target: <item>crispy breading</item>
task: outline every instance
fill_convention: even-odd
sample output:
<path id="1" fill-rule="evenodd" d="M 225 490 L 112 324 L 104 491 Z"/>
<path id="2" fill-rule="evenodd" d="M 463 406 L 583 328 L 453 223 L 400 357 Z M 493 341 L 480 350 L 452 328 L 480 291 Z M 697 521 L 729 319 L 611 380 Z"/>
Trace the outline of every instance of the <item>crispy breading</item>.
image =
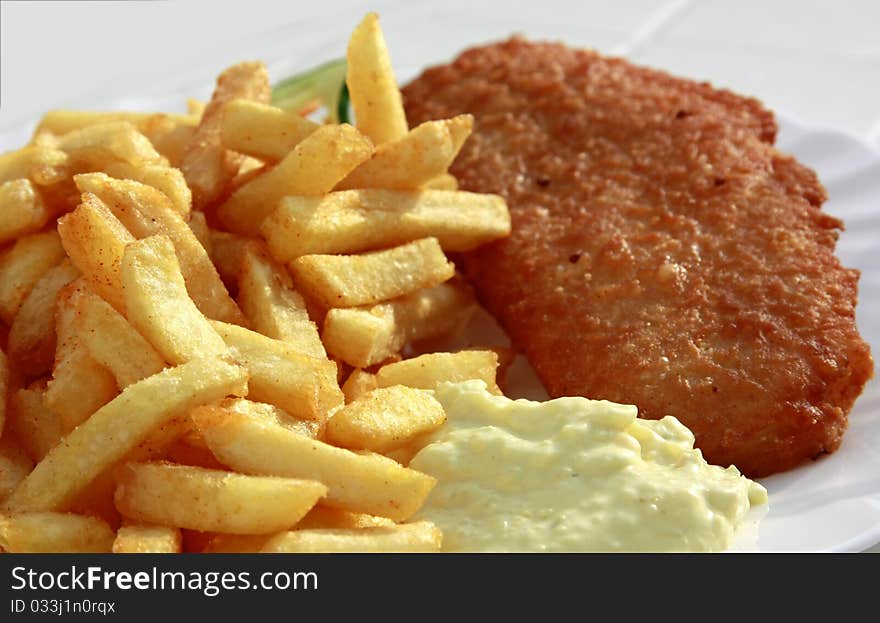
<path id="1" fill-rule="evenodd" d="M 776 129 L 773 115 L 755 100 L 586 51 L 516 39 L 467 51 L 450 65 L 429 69 L 403 90 L 410 124 L 466 113 L 475 115 L 475 131 L 451 169 L 463 189 L 501 194 L 512 213 L 513 235 L 457 258 L 485 306 L 501 321 L 516 347 L 525 352 L 551 396 L 578 395 L 638 405 L 642 417 L 675 416 L 692 429 L 707 460 L 720 465 L 734 464 L 752 478 L 784 470 L 839 448 L 849 411 L 874 369 L 870 351 L 854 324 L 859 272 L 842 266 L 833 253 L 842 223 L 820 209 L 826 194 L 815 173 L 773 147 Z"/>

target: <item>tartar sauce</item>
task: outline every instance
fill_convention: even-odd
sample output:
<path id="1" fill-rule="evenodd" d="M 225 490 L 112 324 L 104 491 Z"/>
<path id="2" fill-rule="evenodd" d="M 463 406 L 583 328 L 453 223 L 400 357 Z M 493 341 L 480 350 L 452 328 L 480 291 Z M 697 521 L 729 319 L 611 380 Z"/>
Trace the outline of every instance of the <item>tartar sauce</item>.
<path id="1" fill-rule="evenodd" d="M 415 518 L 433 521 L 443 531 L 443 550 L 453 552 L 617 552 L 723 551 L 728 548 L 751 506 L 768 503 L 765 488 L 741 475 L 737 468 L 708 465 L 694 445 L 693 433 L 672 416 L 658 421 L 638 419 L 637 407 L 570 396 L 544 402 L 513 400 L 488 393 L 482 381 L 442 384 L 434 394 L 446 410 L 447 421 L 410 463 L 410 467 L 434 476 L 438 483 Z"/>

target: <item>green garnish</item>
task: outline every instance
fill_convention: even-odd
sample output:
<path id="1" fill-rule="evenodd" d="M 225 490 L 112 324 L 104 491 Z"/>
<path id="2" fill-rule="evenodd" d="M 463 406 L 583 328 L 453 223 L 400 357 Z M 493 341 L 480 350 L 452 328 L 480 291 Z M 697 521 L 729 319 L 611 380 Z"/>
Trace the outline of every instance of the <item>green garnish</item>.
<path id="1" fill-rule="evenodd" d="M 316 100 L 327 110 L 328 120 L 333 123 L 350 123 L 348 89 L 345 81 L 347 68 L 346 59 L 340 58 L 323 64 L 280 81 L 272 88 L 271 99 L 272 105 L 287 110 L 300 111 Z"/>
<path id="2" fill-rule="evenodd" d="M 346 82 L 343 83 L 339 93 L 337 108 L 337 123 L 351 123 L 350 116 L 350 99 L 348 87 Z"/>

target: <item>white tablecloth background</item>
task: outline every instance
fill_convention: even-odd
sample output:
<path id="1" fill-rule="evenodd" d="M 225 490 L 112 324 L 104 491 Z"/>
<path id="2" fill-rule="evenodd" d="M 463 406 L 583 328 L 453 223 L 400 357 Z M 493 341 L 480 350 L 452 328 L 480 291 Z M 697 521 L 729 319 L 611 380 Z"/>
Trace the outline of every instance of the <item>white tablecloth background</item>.
<path id="1" fill-rule="evenodd" d="M 154 93 L 154 87 L 203 67 L 206 80 L 227 65 L 259 52 L 261 40 L 278 42 L 278 33 L 302 32 L 304 38 L 313 37 L 318 28 L 335 28 L 346 34 L 367 10 L 379 11 L 390 49 L 414 19 L 435 19 L 439 38 L 426 44 L 426 49 L 445 50 L 446 58 L 395 59 L 395 66 L 443 61 L 467 45 L 507 36 L 514 21 L 519 31 L 534 37 L 547 37 L 594 48 L 759 97 L 767 106 L 803 123 L 846 132 L 880 147 L 880 2 L 870 0 L 820 1 L 701 0 L 529 1 L 415 3 L 398 0 L 311 2 L 248 2 L 1 2 L 0 7 L 0 134 L 10 134 L 47 109 L 88 102 L 94 107 L 139 93 Z M 458 28 L 449 9 L 466 7 L 475 24 L 485 24 L 485 36 L 473 39 L 474 27 Z"/>

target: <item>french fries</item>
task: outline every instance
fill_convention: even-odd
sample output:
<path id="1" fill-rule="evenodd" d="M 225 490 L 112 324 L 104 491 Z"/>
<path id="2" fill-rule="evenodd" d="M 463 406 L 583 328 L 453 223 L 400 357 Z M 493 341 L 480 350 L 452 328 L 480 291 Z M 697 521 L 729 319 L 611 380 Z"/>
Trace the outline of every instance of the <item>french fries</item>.
<path id="1" fill-rule="evenodd" d="M 444 250 L 454 252 L 468 251 L 493 240 L 508 235 L 510 231 L 510 219 L 505 202 L 499 196 L 441 190 L 403 191 L 368 189 L 333 192 L 322 197 L 285 197 L 264 222 L 261 230 L 274 257 L 284 263 L 306 254 L 355 253 L 400 244 L 429 236 L 437 238 Z"/>
<path id="2" fill-rule="evenodd" d="M 4 434 L 3 440 L 9 440 L 14 437 L 33 463 L 39 462 L 60 440 L 64 434 L 64 429 L 60 416 L 49 409 L 44 405 L 45 382 L 38 381 L 25 388 L 19 389 L 12 393 L 9 400 L 7 429 L 11 435 Z"/>
<path id="3" fill-rule="evenodd" d="M 210 245 L 209 254 L 229 292 L 237 292 L 240 270 L 245 248 L 250 239 L 233 233 L 210 229 Z"/>
<path id="4" fill-rule="evenodd" d="M 402 138 L 408 129 L 402 98 L 396 82 L 384 36 L 375 13 L 369 13 L 355 29 L 350 38 L 346 56 L 348 63 L 346 79 L 350 93 L 350 98 L 359 129 L 377 145 Z"/>
<path id="5" fill-rule="evenodd" d="M 343 403 L 344 397 L 338 385 L 335 363 L 327 359 L 307 356 L 288 344 L 238 326 L 212 321 L 211 325 L 230 348 L 232 358 L 248 370 L 250 377 L 248 383 L 248 396 L 256 400 L 272 403 L 296 416 L 308 419 L 323 420 L 329 412 Z"/>
<path id="6" fill-rule="evenodd" d="M 197 419 L 200 413 L 205 413 L 207 417 L 224 417 L 224 412 L 229 411 L 262 420 L 270 424 L 279 426 L 290 430 L 305 437 L 318 438 L 322 428 L 322 422 L 294 417 L 285 411 L 271 404 L 255 402 L 251 400 L 240 398 L 229 398 L 218 404 L 206 405 L 194 409 L 192 415 Z M 200 437 L 200 443 L 205 444 L 204 439 Z"/>
<path id="7" fill-rule="evenodd" d="M 177 415 L 199 405 L 222 399 L 230 394 L 243 395 L 248 374 L 243 369 L 216 358 L 203 358 L 166 370 L 125 388 L 119 396 L 100 409 L 65 437 L 65 442 L 52 448 L 2 505 L 4 509 L 17 512 L 61 509 L 106 468 L 122 458 L 157 429 Z"/>
<path id="8" fill-rule="evenodd" d="M 423 289 L 388 302 L 369 307 L 332 309 L 327 312 L 324 322 L 322 336 L 327 349 L 333 356 L 355 367 L 367 367 L 384 361 L 401 351 L 405 344 L 452 333 L 466 323 L 477 306 L 471 290 L 462 283 L 451 281 Z"/>
<path id="9" fill-rule="evenodd" d="M 134 237 L 99 198 L 90 193 L 85 193 L 82 198 L 82 202 L 74 211 L 58 219 L 58 229 L 63 247 L 71 261 L 82 273 L 92 289 L 100 295 L 122 314 L 126 311 L 120 271 L 123 254 L 127 244 L 134 241 Z"/>
<path id="10" fill-rule="evenodd" d="M 238 302 L 253 329 L 266 336 L 286 342 L 305 354 L 313 357 L 326 358 L 326 352 L 316 325 L 309 317 L 306 304 L 301 295 L 294 289 L 291 277 L 283 267 L 277 265 L 259 245 L 253 242 L 247 244 L 241 259 L 238 281 Z"/>
<path id="11" fill-rule="evenodd" d="M 399 139 L 380 144 L 372 158 L 359 166 L 337 185 L 338 189 L 374 188 L 408 190 L 414 190 L 433 179 L 445 174 L 472 130 L 473 120 L 472 115 L 460 115 L 453 118 L 423 123 Z"/>
<path id="12" fill-rule="evenodd" d="M 10 359 L 15 362 L 16 368 L 29 378 L 41 376 L 49 372 L 54 360 L 56 345 L 55 321 L 56 299 L 61 289 L 79 276 L 79 271 L 66 259 L 60 264 L 46 271 L 25 298 L 12 323 L 8 338 L 8 347 Z"/>
<path id="13" fill-rule="evenodd" d="M 134 328 L 147 338 L 165 360 L 173 364 L 180 364 L 197 357 L 224 356 L 228 353 L 224 342 L 188 295 L 173 244 L 167 236 L 152 236 L 128 244 L 124 251 L 120 270 L 127 318 Z"/>
<path id="14" fill-rule="evenodd" d="M 57 136 L 61 136 L 86 127 L 98 124 L 121 121 L 128 122 L 135 126 L 138 130 L 147 134 L 151 126 L 155 125 L 159 118 L 164 118 L 175 124 L 193 126 L 196 122 L 191 116 L 160 113 L 123 112 L 103 112 L 64 110 L 53 110 L 45 113 L 34 131 L 35 135 L 47 133 Z"/>
<path id="15" fill-rule="evenodd" d="M 124 516 L 138 521 L 177 526 L 202 531 L 209 531 L 233 534 L 270 534 L 289 528 L 302 518 L 327 491 L 327 486 L 315 481 L 287 478 L 252 476 L 167 463 L 129 463 L 121 471 L 115 496 L 116 506 Z"/>
<path id="16" fill-rule="evenodd" d="M 10 370 L 7 358 L 4 352 L 0 348 L 0 438 L 1 440 L 6 420 L 7 403 L 9 399 L 10 383 Z"/>
<path id="17" fill-rule="evenodd" d="M 248 62 L 235 65 L 224 71 L 218 78 L 215 90 L 190 141 L 186 146 L 181 161 L 180 168 L 192 193 L 192 204 L 195 209 L 204 210 L 217 200 L 227 188 L 238 171 L 242 161 L 242 156 L 225 148 L 221 140 L 223 110 L 228 102 L 240 98 L 249 99 L 264 103 L 268 102 L 269 92 L 268 72 L 262 63 Z"/>
<path id="18" fill-rule="evenodd" d="M 376 380 L 375 375 L 360 368 L 355 368 L 348 377 L 342 386 L 342 390 L 345 397 L 346 403 L 350 403 L 367 393 L 378 388 L 378 384 Z"/>
<path id="19" fill-rule="evenodd" d="M 54 367 L 44 395 L 44 404 L 60 416 L 63 432 L 72 430 L 99 408 L 114 398 L 118 387 L 112 374 L 93 359 L 77 331 L 76 322 L 76 302 L 84 289 L 83 284 L 77 281 L 65 286 L 58 296 L 55 312 L 57 343 Z"/>
<path id="20" fill-rule="evenodd" d="M 435 430 L 447 420 L 442 406 L 427 392 L 398 385 L 374 390 L 356 399 L 334 414 L 326 424 L 325 438 L 331 444 L 355 450 L 367 450 L 382 453 L 404 446 L 418 436 Z"/>
<path id="21" fill-rule="evenodd" d="M 111 551 L 114 539 L 114 532 L 108 524 L 100 519 L 76 514 L 52 512 L 29 512 L 25 513 L 0 515 L 0 548 L 11 553 L 105 553 Z"/>
<path id="22" fill-rule="evenodd" d="M 127 320 L 105 301 L 91 291 L 84 291 L 74 303 L 75 311 L 74 325 L 78 334 L 94 361 L 112 373 L 120 390 L 126 387 L 161 371 L 165 366 L 165 362 L 149 342 L 129 324 Z"/>
<path id="23" fill-rule="evenodd" d="M 264 218 L 271 212 L 282 197 L 289 195 L 322 195 L 328 192 L 357 166 L 368 159 L 373 153 L 374 149 L 371 141 L 349 124 L 322 126 L 301 142 L 272 169 L 258 176 L 235 191 L 230 198 L 219 207 L 218 214 L 221 223 L 230 230 L 246 236 L 256 235 Z"/>
<path id="24" fill-rule="evenodd" d="M 181 115 L 160 113 L 112 112 L 74 111 L 69 110 L 54 110 L 44 115 L 34 132 L 34 138 L 42 135 L 61 136 L 89 126 L 117 121 L 128 122 L 148 138 L 158 152 L 169 160 L 172 166 L 178 166 L 182 157 L 184 147 L 189 141 L 194 131 L 198 118 L 192 115 Z"/>
<path id="25" fill-rule="evenodd" d="M 298 144 L 321 126 L 297 113 L 287 111 L 251 100 L 238 99 L 230 102 L 225 106 L 222 120 L 221 139 L 224 145 L 229 149 L 270 162 L 280 161 Z"/>
<path id="26" fill-rule="evenodd" d="M 134 166 L 153 165 L 167 165 L 167 159 L 161 156 L 150 141 L 128 121 L 108 121 L 84 127 L 59 137 L 57 147 L 66 153 L 70 159 L 68 165 L 72 171 L 98 170 L 108 162 L 123 162 Z"/>
<path id="27" fill-rule="evenodd" d="M 179 528 L 165 526 L 138 524 L 131 524 L 120 527 L 116 534 L 112 547 L 112 553 L 178 553 L 182 551 L 182 536 Z"/>
<path id="28" fill-rule="evenodd" d="M 422 521 L 407 524 L 356 529 L 312 529 L 288 531 L 277 535 L 265 542 L 261 550 L 265 553 L 365 553 L 391 552 L 400 553 L 426 553 L 439 551 L 442 543 L 442 534 L 437 527 L 429 522 Z"/>
<path id="29" fill-rule="evenodd" d="M 259 553 L 265 543 L 272 535 L 246 535 L 224 534 L 218 534 L 213 536 L 207 544 L 201 549 L 202 553 Z"/>
<path id="30" fill-rule="evenodd" d="M 169 198 L 155 188 L 130 180 L 118 180 L 101 173 L 79 174 L 74 179 L 77 186 L 81 191 L 91 193 L 110 209 L 123 225 L 135 238 L 140 239 L 155 235 L 165 235 L 172 241 L 189 294 L 200 310 L 208 317 L 229 322 L 243 322 L 243 316 L 229 295 L 206 251 L 189 226 L 175 210 Z"/>
<path id="31" fill-rule="evenodd" d="M 309 479 L 324 483 L 329 489 L 322 503 L 336 508 L 386 517 L 403 522 L 419 508 L 435 483 L 433 477 L 402 467 L 397 463 L 378 454 L 358 454 L 302 435 L 281 426 L 241 413 L 228 411 L 221 416 L 205 412 L 193 415 L 193 419 L 208 445 L 221 462 L 243 473 Z"/>
<path id="32" fill-rule="evenodd" d="M 123 162 L 109 162 L 103 167 L 103 172 L 114 178 L 131 180 L 152 186 L 166 195 L 174 208 L 181 216 L 185 217 L 191 214 L 192 194 L 180 169 L 158 165 L 150 165 L 136 166 Z"/>
<path id="33" fill-rule="evenodd" d="M 0 503 L 7 497 L 32 469 L 34 464 L 28 455 L 9 434 L 0 439 Z"/>
<path id="34" fill-rule="evenodd" d="M 341 529 L 352 530 L 375 527 L 392 526 L 397 525 L 389 518 L 347 511 L 323 505 L 319 502 L 296 526 L 296 530 L 319 529 Z"/>
<path id="35" fill-rule="evenodd" d="M 65 257 L 58 233 L 54 230 L 24 236 L 18 239 L 12 247 L 0 253 L 0 319 L 8 325 L 12 323 L 16 313 L 33 286 L 47 270 L 60 263 Z"/>
<path id="36" fill-rule="evenodd" d="M 30 145 L 18 150 L 0 154 L 0 184 L 19 179 L 28 179 L 40 186 L 46 186 L 60 182 L 69 176 L 68 156 L 62 151 L 54 147 L 39 145 Z"/>
<path id="37" fill-rule="evenodd" d="M 496 375 L 499 361 L 497 353 L 491 350 L 467 350 L 454 353 L 431 353 L 382 366 L 376 374 L 377 387 L 387 387 L 395 385 L 404 385 L 408 387 L 433 390 L 442 382 L 457 382 L 474 379 L 484 380 L 490 392 L 500 394 L 496 381 Z"/>
<path id="38" fill-rule="evenodd" d="M 372 304 L 406 295 L 418 290 L 444 282 L 454 275 L 454 265 L 447 260 L 436 238 L 427 238 L 386 250 L 351 256 L 323 255 L 311 255 L 299 257 L 290 264 L 296 284 L 310 295 L 328 307 L 349 307 Z"/>
<path id="39" fill-rule="evenodd" d="M 436 483 L 433 478 L 403 465 L 446 419 L 429 390 L 444 380 L 482 378 L 494 389 L 498 355 L 492 351 L 429 352 L 440 339 L 453 339 L 478 306 L 445 253 L 468 251 L 510 233 L 510 217 L 501 197 L 462 192 L 448 170 L 474 125 L 469 114 L 429 122 L 409 130 L 378 18 L 371 13 L 356 27 L 348 45 L 347 77 L 357 125 L 313 122 L 301 111 L 269 107 L 269 74 L 260 62 L 240 63 L 222 73 L 209 103 L 188 102 L 188 114 L 51 110 L 42 118 L 27 146 L 0 156 L 0 483 L 0 552 L 112 551 L 118 553 L 235 552 L 438 551 L 443 535 L 431 522 L 404 523 L 418 511 Z M 329 80 L 319 102 L 329 110 L 338 105 Z"/>
<path id="40" fill-rule="evenodd" d="M 22 235 L 39 231 L 48 221 L 51 214 L 42 197 L 29 179 L 15 179 L 0 184 L 0 244 L 13 240 Z"/>

